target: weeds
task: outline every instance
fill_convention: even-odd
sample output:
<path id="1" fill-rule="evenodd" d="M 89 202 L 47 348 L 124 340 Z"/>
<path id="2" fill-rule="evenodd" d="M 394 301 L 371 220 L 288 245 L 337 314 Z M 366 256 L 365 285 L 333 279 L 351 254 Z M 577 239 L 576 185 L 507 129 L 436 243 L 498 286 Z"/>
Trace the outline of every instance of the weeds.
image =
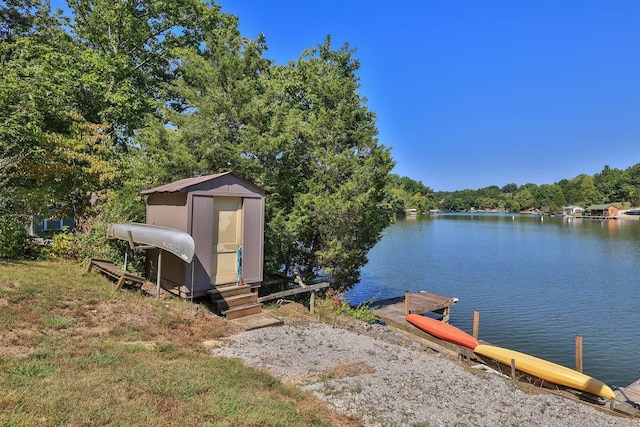
<path id="1" fill-rule="evenodd" d="M 325 293 L 325 298 L 320 299 L 316 304 L 316 309 L 320 318 L 326 321 L 332 321 L 335 326 L 339 316 L 344 315 L 351 319 L 359 320 L 371 324 L 375 322 L 378 318 L 374 311 L 371 307 L 372 301 L 360 304 L 354 308 L 350 306 L 344 298 L 343 292 L 332 288 Z"/>
<path id="2" fill-rule="evenodd" d="M 541 414 L 544 414 L 546 411 L 551 405 L 551 403 L 547 401 L 545 401 L 540 409 Z"/>
<path id="3" fill-rule="evenodd" d="M 53 316 L 51 317 L 46 317 L 44 322 L 45 328 L 59 329 L 63 329 L 67 328 L 73 324 L 75 320 L 71 317 L 65 316 Z"/>
<path id="4" fill-rule="evenodd" d="M 9 370 L 9 374 L 16 377 L 35 378 L 44 378 L 53 372 L 54 368 L 45 364 L 44 362 L 37 360 L 29 360 L 24 363 L 20 363 L 16 368 Z"/>
<path id="5" fill-rule="evenodd" d="M 190 302 L 177 299 L 166 305 L 157 303 L 154 298 L 131 292 L 114 292 L 112 284 L 95 273 L 85 274 L 82 266 L 62 261 L 10 262 L 0 261 L 0 324 L 5 332 L 0 339 L 0 409 L 0 426 L 47 425 L 257 425 L 304 426 L 354 425 L 352 420 L 332 413 L 321 401 L 235 359 L 215 358 L 201 345 L 202 341 L 219 338 L 227 333 L 227 324 L 206 310 L 194 310 Z"/>

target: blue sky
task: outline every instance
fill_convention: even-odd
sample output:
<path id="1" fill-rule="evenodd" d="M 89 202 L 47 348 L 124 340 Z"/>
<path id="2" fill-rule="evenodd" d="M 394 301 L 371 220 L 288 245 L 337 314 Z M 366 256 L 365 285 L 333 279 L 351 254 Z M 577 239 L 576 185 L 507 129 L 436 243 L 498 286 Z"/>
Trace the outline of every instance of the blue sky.
<path id="1" fill-rule="evenodd" d="M 292 1 L 222 0 L 222 11 L 238 16 L 243 36 L 253 38 L 264 32 L 269 48 L 266 57 L 280 63 L 297 59 L 303 49 L 321 44 L 329 33 L 336 49 L 349 42 L 360 62 L 360 94 L 367 99 L 367 107 L 378 115 L 379 142 L 391 147 L 397 165 L 394 172 L 423 182 L 434 190 L 445 191 L 517 183 L 549 184 L 584 173 L 591 175 L 600 172 L 605 165 L 622 170 L 640 162 L 640 0 L 575 1 L 528 0 L 518 1 L 401 1 L 383 2 L 354 0 Z"/>
<path id="2" fill-rule="evenodd" d="M 335 49 L 348 42 L 360 64 L 360 95 L 366 99 L 367 107 L 378 115 L 379 141 L 389 147 L 397 164 L 393 172 L 417 180 L 439 192 L 513 183 L 549 184 L 584 173 L 591 175 L 600 172 L 605 165 L 623 170 L 640 162 L 640 0 L 424 0 L 380 2 L 373 0 L 275 0 L 221 0 L 222 11 L 239 17 L 240 31 L 250 39 L 264 32 L 269 48 L 265 56 L 281 64 L 298 58 L 304 49 L 321 44 L 329 33 Z M 52 7 L 60 7 L 64 0 L 52 0 Z"/>

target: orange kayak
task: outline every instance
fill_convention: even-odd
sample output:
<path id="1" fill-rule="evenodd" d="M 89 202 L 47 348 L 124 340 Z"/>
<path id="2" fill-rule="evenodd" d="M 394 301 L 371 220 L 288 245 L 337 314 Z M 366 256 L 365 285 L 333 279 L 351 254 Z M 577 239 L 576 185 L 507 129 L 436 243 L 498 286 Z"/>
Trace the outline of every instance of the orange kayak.
<path id="1" fill-rule="evenodd" d="M 479 343 L 477 339 L 458 328 L 449 324 L 431 318 L 416 314 L 409 314 L 406 318 L 407 321 L 422 330 L 440 339 L 459 345 L 469 348 L 473 350 Z"/>

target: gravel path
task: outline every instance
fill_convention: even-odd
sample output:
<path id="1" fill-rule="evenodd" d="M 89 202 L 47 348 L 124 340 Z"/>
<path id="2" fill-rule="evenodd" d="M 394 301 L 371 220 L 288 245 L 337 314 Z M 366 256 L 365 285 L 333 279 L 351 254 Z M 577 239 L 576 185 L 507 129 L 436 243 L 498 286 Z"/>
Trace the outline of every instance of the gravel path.
<path id="1" fill-rule="evenodd" d="M 248 364 L 269 372 L 286 383 L 294 384 L 324 400 L 334 411 L 358 417 L 367 426 L 629 426 L 640 427 L 640 420 L 625 419 L 608 415 L 586 405 L 549 394 L 528 394 L 520 390 L 513 382 L 488 373 L 471 373 L 450 359 L 416 344 L 382 326 L 356 323 L 344 329 L 321 323 L 302 323 L 245 332 L 232 336 L 227 344 L 212 351 L 215 356 L 238 357 Z"/>

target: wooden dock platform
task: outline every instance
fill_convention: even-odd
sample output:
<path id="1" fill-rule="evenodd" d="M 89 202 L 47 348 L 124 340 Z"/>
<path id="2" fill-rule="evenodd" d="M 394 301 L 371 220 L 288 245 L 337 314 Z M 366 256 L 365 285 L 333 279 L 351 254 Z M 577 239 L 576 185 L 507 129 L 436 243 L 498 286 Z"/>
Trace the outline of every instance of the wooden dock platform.
<path id="1" fill-rule="evenodd" d="M 372 308 L 379 318 L 389 326 L 433 349 L 441 353 L 445 353 L 453 357 L 459 357 L 464 356 L 469 360 L 472 352 L 457 345 L 437 338 L 419 329 L 412 324 L 406 321 L 406 313 L 421 314 L 433 312 L 443 315 L 443 321 L 448 323 L 450 315 L 450 308 L 458 302 L 457 298 L 448 297 L 429 293 L 423 291 L 416 293 L 411 293 L 404 296 L 376 302 L 372 303 Z M 408 296 L 408 305 L 405 297 Z"/>
<path id="2" fill-rule="evenodd" d="M 591 220 L 616 220 L 619 218 L 616 216 L 612 216 L 592 215 L 581 215 L 583 216 L 580 216 L 570 217 L 576 219 Z"/>
<path id="3" fill-rule="evenodd" d="M 406 315 L 410 313 L 421 314 L 432 312 L 443 315 L 443 321 L 448 323 L 450 315 L 450 308 L 459 301 L 455 298 L 438 295 L 425 292 L 419 292 L 417 293 L 408 293 L 404 296 L 376 302 L 372 305 L 376 314 L 384 321 L 391 321 L 395 323 L 410 325 L 406 320 Z"/>
<path id="4" fill-rule="evenodd" d="M 615 401 L 612 401 L 612 409 L 634 416 L 640 416 L 640 379 L 626 387 L 613 390 L 616 396 Z"/>

